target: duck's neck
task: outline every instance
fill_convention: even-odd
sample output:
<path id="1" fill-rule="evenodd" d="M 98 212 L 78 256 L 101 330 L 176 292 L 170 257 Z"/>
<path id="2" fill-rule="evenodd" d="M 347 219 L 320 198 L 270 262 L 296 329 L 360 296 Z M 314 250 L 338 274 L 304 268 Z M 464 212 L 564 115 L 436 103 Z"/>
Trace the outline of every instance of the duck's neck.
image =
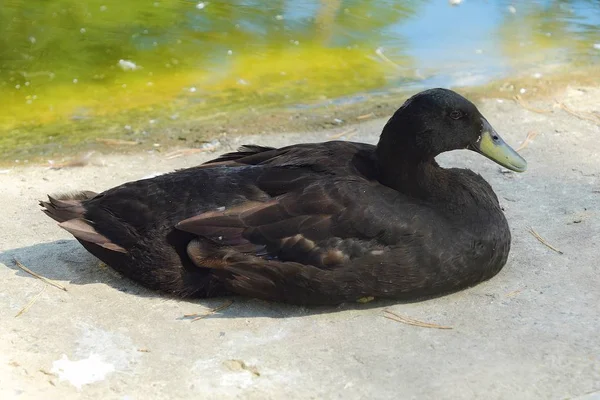
<path id="1" fill-rule="evenodd" d="M 378 166 L 379 175 L 378 179 L 382 184 L 415 198 L 430 200 L 444 195 L 448 189 L 448 178 L 446 170 L 439 167 L 434 158 L 436 153 L 427 154 L 423 149 L 432 146 L 417 145 L 417 137 L 425 137 L 426 127 L 415 125 L 414 121 L 404 121 L 401 113 L 397 112 L 388 122 L 384 128 L 375 152 Z M 396 127 L 400 124 L 406 127 L 406 132 L 397 132 Z M 411 132 L 422 132 L 419 134 L 408 134 Z"/>
<path id="2" fill-rule="evenodd" d="M 490 219 L 490 214 L 501 214 L 495 195 L 487 183 L 479 176 L 462 170 L 452 169 L 445 169 L 439 166 L 433 157 L 417 157 L 416 153 L 407 151 L 393 157 L 378 148 L 377 157 L 379 175 L 378 180 L 383 184 L 404 194 L 428 203 L 451 219 L 459 219 L 466 223 L 472 220 L 480 220 L 485 214 L 485 219 Z"/>
<path id="3" fill-rule="evenodd" d="M 448 172 L 437 164 L 434 158 L 418 158 L 411 155 L 399 155 L 394 159 L 387 157 L 382 157 L 378 153 L 379 181 L 383 184 L 400 192 L 415 198 L 427 200 L 442 199 L 449 189 L 448 178 Z"/>

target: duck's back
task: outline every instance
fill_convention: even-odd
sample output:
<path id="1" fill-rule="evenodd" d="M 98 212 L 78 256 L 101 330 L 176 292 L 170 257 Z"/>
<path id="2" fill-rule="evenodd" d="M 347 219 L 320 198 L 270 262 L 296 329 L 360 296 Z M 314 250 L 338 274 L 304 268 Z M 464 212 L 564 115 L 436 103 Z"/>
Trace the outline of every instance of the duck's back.
<path id="1" fill-rule="evenodd" d="M 195 235 L 174 228 L 181 221 L 207 212 L 228 209 L 241 204 L 264 203 L 276 196 L 291 190 L 298 190 L 324 178 L 356 176 L 359 180 L 374 172 L 370 161 L 375 147 L 358 143 L 328 142 L 326 143 L 297 145 L 278 149 L 247 145 L 236 152 L 227 154 L 200 166 L 177 171 L 152 178 L 126 183 L 101 193 L 69 197 L 55 197 L 49 202 L 43 202 L 48 214 L 57 220 L 84 245 L 87 250 L 116 270 L 148 287 L 184 295 L 210 296 L 224 292 L 222 284 L 213 277 L 210 269 L 201 269 L 191 263 L 186 248 Z"/>

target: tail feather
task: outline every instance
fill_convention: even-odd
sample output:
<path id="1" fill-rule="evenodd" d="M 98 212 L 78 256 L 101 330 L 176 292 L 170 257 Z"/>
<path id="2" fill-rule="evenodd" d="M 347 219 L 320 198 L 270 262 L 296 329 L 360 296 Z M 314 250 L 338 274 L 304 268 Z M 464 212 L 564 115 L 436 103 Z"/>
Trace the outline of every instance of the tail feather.
<path id="1" fill-rule="evenodd" d="M 42 210 L 44 213 L 58 222 L 63 222 L 73 219 L 82 218 L 85 211 L 82 201 L 90 199 L 96 196 L 97 193 L 89 191 L 84 191 L 75 193 L 56 195 L 52 196 L 48 195 L 48 201 L 40 201 L 39 205 L 44 208 Z"/>
<path id="2" fill-rule="evenodd" d="M 95 244 L 110 250 L 123 253 L 127 253 L 126 249 L 114 243 L 102 234 L 98 233 L 90 223 L 83 219 L 72 219 L 67 221 L 59 223 L 60 227 L 66 230 L 78 239 Z"/>
<path id="3" fill-rule="evenodd" d="M 123 247 L 116 244 L 103 235 L 97 232 L 91 223 L 84 218 L 85 211 L 84 201 L 95 197 L 97 193 L 89 191 L 80 192 L 50 196 L 48 194 L 48 201 L 40 201 L 39 203 L 44 213 L 58 222 L 60 227 L 66 230 L 79 240 L 85 242 L 95 244 L 109 250 L 122 253 L 128 252 Z"/>

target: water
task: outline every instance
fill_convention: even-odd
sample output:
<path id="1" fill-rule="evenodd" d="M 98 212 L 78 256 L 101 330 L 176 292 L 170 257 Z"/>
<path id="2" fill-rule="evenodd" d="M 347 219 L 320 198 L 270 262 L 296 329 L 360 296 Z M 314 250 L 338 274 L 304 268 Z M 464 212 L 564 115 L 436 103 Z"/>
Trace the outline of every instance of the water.
<path id="1" fill-rule="evenodd" d="M 236 109 L 285 107 L 363 93 L 431 86 L 477 85 L 517 71 L 550 63 L 592 64 L 600 62 L 600 2 L 592 0 L 554 1 L 465 0 L 452 7 L 447 0 L 424 1 L 362 0 L 231 0 L 227 1 L 71 0 L 3 0 L 0 17 L 0 153 L 29 147 L 42 154 L 51 143 L 69 144 L 104 135 L 113 135 L 130 121 L 187 118 Z"/>

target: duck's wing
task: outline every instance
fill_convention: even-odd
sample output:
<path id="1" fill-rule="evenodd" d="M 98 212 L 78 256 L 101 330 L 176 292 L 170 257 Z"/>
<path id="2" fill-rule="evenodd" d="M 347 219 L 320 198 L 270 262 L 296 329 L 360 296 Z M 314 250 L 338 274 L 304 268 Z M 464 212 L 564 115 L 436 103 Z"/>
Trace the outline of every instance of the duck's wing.
<path id="1" fill-rule="evenodd" d="M 202 238 L 208 239 L 214 250 L 226 248 L 230 251 L 242 253 L 267 259 L 293 260 L 322 267 L 334 263 L 333 259 L 329 261 L 324 257 L 329 248 L 319 246 L 335 236 L 332 232 L 333 219 L 343 211 L 343 205 L 322 192 L 322 186 L 316 185 L 296 195 L 284 195 L 265 202 L 246 202 L 234 207 L 219 211 L 206 212 L 180 222 L 176 225 L 178 229 L 192 233 Z"/>
<path id="2" fill-rule="evenodd" d="M 206 162 L 202 165 L 209 165 L 217 163 L 219 164 L 229 162 L 235 162 L 243 164 L 254 164 L 269 158 L 278 150 L 273 147 L 260 146 L 256 145 L 242 145 L 237 151 L 223 154 L 217 158 Z"/>
<path id="3" fill-rule="evenodd" d="M 409 240 L 417 229 L 418 221 L 407 216 L 416 210 L 407 205 L 400 216 L 397 205 L 400 194 L 375 182 L 358 179 L 324 178 L 287 193 L 278 195 L 265 202 L 246 202 L 232 208 L 204 213 L 180 222 L 176 228 L 198 235 L 199 239 L 192 242 L 188 248 L 188 255 L 197 266 L 212 268 L 222 273 L 231 290 L 250 296 L 302 303 L 319 302 L 339 302 L 333 293 L 322 295 L 331 297 L 310 300 L 311 293 L 335 290 L 335 279 L 344 279 L 344 270 L 354 259 L 382 254 L 386 246 L 394 245 L 402 235 Z M 262 190 L 266 190 L 269 183 L 278 188 L 282 185 L 294 185 L 293 181 L 270 179 L 259 183 Z M 345 299 L 354 297 L 358 292 L 354 290 L 341 296 Z M 360 281 L 353 272 L 348 279 L 356 283 Z M 331 282 L 327 290 L 323 289 L 324 282 Z"/>

